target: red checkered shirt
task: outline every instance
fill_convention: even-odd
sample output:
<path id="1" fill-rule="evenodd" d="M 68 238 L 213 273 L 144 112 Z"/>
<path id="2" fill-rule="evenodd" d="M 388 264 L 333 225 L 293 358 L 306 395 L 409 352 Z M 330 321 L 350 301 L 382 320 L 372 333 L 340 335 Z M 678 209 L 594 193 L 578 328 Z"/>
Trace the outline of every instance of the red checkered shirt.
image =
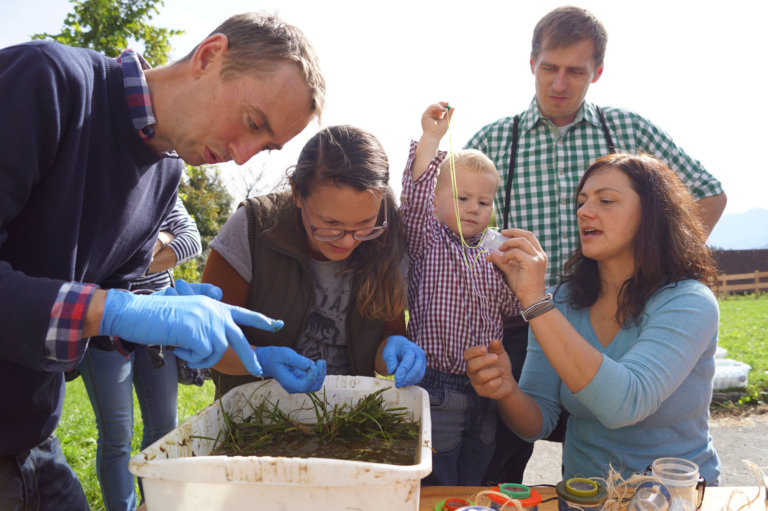
<path id="1" fill-rule="evenodd" d="M 520 315 L 520 305 L 501 273 L 494 265 L 486 260 L 483 248 L 464 248 L 459 236 L 437 220 L 434 214 L 435 188 L 439 164 L 447 155 L 443 150 L 431 161 L 428 169 L 415 183 L 412 179 L 412 167 L 418 142 L 412 141 L 402 182 L 401 213 L 407 238 L 409 259 L 409 283 L 408 294 L 409 308 L 408 337 L 426 352 L 428 367 L 452 374 L 463 374 L 467 368 L 462 354 L 469 347 L 482 344 L 487 346 L 491 340 L 503 338 L 502 316 Z M 483 235 L 479 234 L 466 242 L 473 247 L 477 245 Z"/>

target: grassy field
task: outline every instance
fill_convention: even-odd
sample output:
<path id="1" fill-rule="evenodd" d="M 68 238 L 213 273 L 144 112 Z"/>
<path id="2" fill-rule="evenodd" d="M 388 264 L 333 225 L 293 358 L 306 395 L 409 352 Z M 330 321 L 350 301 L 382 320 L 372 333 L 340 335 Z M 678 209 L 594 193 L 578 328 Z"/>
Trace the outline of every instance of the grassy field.
<path id="1" fill-rule="evenodd" d="M 727 350 L 727 358 L 738 360 L 752 366 L 749 375 L 749 385 L 745 396 L 742 400 L 742 404 L 755 404 L 762 394 L 764 401 L 768 386 L 768 296 L 764 295 L 757 299 L 752 295 L 740 297 L 731 297 L 719 301 L 721 314 L 718 345 Z"/>
<path id="2" fill-rule="evenodd" d="M 768 299 L 764 296 L 758 299 L 751 297 L 740 297 L 721 300 L 720 305 L 721 312 L 719 345 L 727 350 L 727 357 L 747 363 L 752 367 L 749 377 L 749 383 L 744 402 L 753 402 L 768 390 Z M 104 511 L 95 468 L 97 431 L 91 406 L 80 378 L 68 384 L 63 416 L 57 432 L 67 459 L 80 478 L 93 511 Z M 208 380 L 203 387 L 179 385 L 179 417 L 180 423 L 196 413 L 212 402 L 214 391 L 212 383 Z M 134 397 L 134 452 L 138 452 L 141 435 L 141 421 L 138 404 Z"/>
<path id="3" fill-rule="evenodd" d="M 92 511 L 105 511 L 96 474 L 96 448 L 97 430 L 94 415 L 82 379 L 79 378 L 67 384 L 66 395 L 61 422 L 56 432 L 62 445 L 62 449 L 68 461 L 79 477 Z M 202 388 L 192 385 L 179 385 L 178 406 L 179 424 L 184 421 L 213 402 L 214 390 L 213 384 L 209 379 Z M 133 453 L 139 453 L 142 430 L 142 425 L 138 402 L 134 392 L 134 424 Z"/>

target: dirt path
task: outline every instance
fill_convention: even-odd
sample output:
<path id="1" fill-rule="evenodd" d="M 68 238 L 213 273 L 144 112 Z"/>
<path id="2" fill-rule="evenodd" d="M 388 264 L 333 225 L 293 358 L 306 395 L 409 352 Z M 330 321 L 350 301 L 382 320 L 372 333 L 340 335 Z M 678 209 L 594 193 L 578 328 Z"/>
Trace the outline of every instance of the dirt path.
<path id="1" fill-rule="evenodd" d="M 721 486 L 756 486 L 757 482 L 753 473 L 750 469 L 742 460 L 746 460 L 758 465 L 768 476 L 768 413 L 762 413 L 743 416 L 724 416 L 711 419 L 710 424 L 712 437 L 723 467 Z"/>

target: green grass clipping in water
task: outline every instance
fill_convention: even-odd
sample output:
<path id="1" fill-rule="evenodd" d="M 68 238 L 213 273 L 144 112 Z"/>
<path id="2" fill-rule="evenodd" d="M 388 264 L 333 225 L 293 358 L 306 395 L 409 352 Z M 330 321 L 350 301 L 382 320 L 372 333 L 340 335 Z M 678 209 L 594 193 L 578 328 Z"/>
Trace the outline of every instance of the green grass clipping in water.
<path id="1" fill-rule="evenodd" d="M 274 404 L 266 400 L 253 408 L 254 412 L 246 421 L 239 423 L 232 421 L 228 414 L 224 412 L 227 425 L 226 437 L 210 455 L 321 458 L 362 461 L 398 465 L 415 465 L 419 438 L 419 423 L 413 420 L 413 413 L 404 407 L 387 407 L 381 394 L 387 389 L 380 389 L 359 400 L 354 406 L 347 404 L 331 405 L 316 393 L 307 394 L 313 405 L 316 418 L 316 423 L 300 423 L 279 408 L 279 402 Z"/>

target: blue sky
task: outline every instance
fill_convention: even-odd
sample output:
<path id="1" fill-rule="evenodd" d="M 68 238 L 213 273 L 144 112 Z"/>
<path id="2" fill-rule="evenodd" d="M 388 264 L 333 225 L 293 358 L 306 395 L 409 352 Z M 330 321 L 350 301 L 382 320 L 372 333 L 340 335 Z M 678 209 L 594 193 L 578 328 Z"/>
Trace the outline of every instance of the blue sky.
<path id="1" fill-rule="evenodd" d="M 482 125 L 525 109 L 533 96 L 534 85 L 528 62 L 532 29 L 542 15 L 565 2 L 544 0 L 534 2 L 476 0 L 471 2 L 395 0 L 384 2 L 324 0 L 318 1 L 167 0 L 153 24 L 187 31 L 185 35 L 173 39 L 173 57 L 181 57 L 229 15 L 252 10 L 275 12 L 304 31 L 316 47 L 328 84 L 328 105 L 323 124 L 355 124 L 378 135 L 390 157 L 393 187 L 398 191 L 409 140 L 420 135 L 420 114 L 429 103 L 445 99 L 455 106 L 452 142 L 457 149 Z M 603 77 L 589 89 L 589 101 L 632 109 L 656 123 L 722 181 L 729 199 L 726 213 L 741 213 L 756 207 L 765 207 L 768 190 L 768 165 L 761 149 L 764 137 L 759 124 L 768 114 L 768 105 L 761 87 L 766 85 L 764 23 L 768 16 L 768 2 L 736 0 L 716 3 L 682 0 L 647 0 L 643 2 L 616 0 L 571 1 L 593 11 L 605 24 L 610 33 Z M 66 0 L 0 0 L 0 47 L 27 40 L 34 32 L 59 32 L 72 4 Z M 281 152 L 254 158 L 247 166 L 265 172 L 263 191 L 274 185 L 295 158 L 304 142 L 319 128 L 315 122 Z M 241 171 L 228 164 L 222 170 L 235 188 Z"/>

